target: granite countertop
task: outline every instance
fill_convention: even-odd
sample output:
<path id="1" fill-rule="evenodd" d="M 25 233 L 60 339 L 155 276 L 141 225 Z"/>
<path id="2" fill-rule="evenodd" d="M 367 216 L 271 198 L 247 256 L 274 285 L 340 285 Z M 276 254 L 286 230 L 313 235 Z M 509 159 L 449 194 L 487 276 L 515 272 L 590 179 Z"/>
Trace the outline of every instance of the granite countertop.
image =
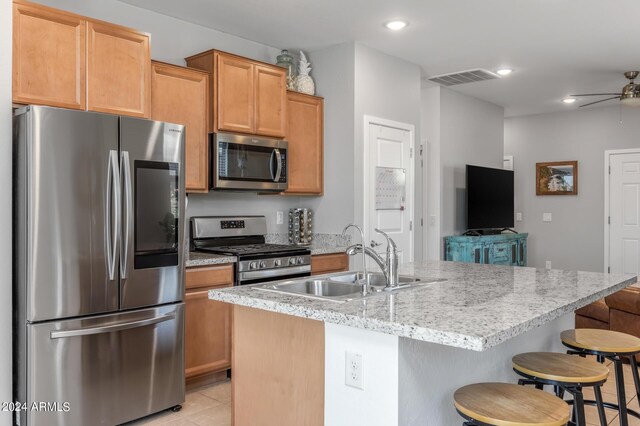
<path id="1" fill-rule="evenodd" d="M 208 253 L 188 251 L 186 256 L 186 260 L 185 265 L 187 268 L 191 267 L 206 266 L 220 264 L 234 263 L 237 262 L 237 258 L 234 256 L 221 255 Z"/>
<path id="2" fill-rule="evenodd" d="M 443 281 L 391 293 L 380 293 L 362 300 L 339 303 L 257 290 L 247 286 L 209 291 L 209 298 L 240 305 L 374 331 L 419 340 L 478 351 L 490 348 L 635 283 L 637 276 L 539 269 L 531 268 L 447 262 L 420 262 L 401 265 L 400 274 L 420 276 L 426 279 L 447 279 Z"/>

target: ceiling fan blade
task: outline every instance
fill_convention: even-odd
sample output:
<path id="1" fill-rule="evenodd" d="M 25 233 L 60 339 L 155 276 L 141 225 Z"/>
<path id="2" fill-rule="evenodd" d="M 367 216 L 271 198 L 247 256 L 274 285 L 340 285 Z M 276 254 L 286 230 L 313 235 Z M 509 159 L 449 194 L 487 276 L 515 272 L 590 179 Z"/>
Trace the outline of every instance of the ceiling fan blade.
<path id="1" fill-rule="evenodd" d="M 615 95 L 619 96 L 621 94 L 619 93 L 600 93 L 596 94 L 582 94 L 568 95 L 572 97 L 591 96 L 611 96 Z"/>
<path id="2" fill-rule="evenodd" d="M 620 99 L 620 96 L 617 96 L 613 97 L 597 101 L 586 104 L 580 106 L 580 108 L 592 105 L 599 103 L 604 102 L 615 99 Z"/>

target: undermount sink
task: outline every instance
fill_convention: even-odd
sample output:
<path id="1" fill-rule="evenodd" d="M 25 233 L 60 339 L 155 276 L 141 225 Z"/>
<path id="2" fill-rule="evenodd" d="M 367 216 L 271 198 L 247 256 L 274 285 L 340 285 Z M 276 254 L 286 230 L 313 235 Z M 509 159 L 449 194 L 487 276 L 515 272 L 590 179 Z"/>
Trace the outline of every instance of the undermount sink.
<path id="1" fill-rule="evenodd" d="M 342 273 L 321 278 L 311 279 L 307 277 L 283 282 L 266 284 L 254 287 L 257 290 L 280 293 L 338 302 L 343 302 L 377 295 L 385 292 L 386 279 L 382 273 L 368 273 L 369 281 L 372 290 L 366 297 L 361 294 L 361 285 L 359 280 L 364 274 L 357 272 Z M 442 281 L 445 279 L 424 279 L 417 277 L 400 275 L 398 286 L 387 290 L 391 292 Z"/>

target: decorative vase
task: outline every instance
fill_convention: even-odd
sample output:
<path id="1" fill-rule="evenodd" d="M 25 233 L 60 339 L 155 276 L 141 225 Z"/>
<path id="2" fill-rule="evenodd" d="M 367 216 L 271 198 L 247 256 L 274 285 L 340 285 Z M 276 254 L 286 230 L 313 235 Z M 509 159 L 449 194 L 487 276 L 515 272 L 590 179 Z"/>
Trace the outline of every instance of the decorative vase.
<path id="1" fill-rule="evenodd" d="M 299 69 L 299 73 L 295 80 L 295 90 L 302 93 L 311 95 L 315 95 L 315 86 L 314 82 L 312 78 L 309 74 L 311 70 L 310 64 L 305 55 L 303 51 L 300 51 Z"/>
<path id="2" fill-rule="evenodd" d="M 277 59 L 276 65 L 284 68 L 287 70 L 286 77 L 287 85 L 287 89 L 291 90 L 295 90 L 295 80 L 296 74 L 295 67 L 293 62 L 294 58 L 286 49 L 281 51 L 281 54 L 277 56 L 276 61 Z"/>

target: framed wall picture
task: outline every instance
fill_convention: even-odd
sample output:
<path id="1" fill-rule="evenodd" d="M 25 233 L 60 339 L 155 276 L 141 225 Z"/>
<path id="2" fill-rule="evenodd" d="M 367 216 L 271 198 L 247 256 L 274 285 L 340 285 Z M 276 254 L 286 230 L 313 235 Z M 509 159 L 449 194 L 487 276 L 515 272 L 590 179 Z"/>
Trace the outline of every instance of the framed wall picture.
<path id="1" fill-rule="evenodd" d="M 536 163 L 536 195 L 578 195 L 578 161 L 565 161 L 563 162 L 556 162 Z"/>

